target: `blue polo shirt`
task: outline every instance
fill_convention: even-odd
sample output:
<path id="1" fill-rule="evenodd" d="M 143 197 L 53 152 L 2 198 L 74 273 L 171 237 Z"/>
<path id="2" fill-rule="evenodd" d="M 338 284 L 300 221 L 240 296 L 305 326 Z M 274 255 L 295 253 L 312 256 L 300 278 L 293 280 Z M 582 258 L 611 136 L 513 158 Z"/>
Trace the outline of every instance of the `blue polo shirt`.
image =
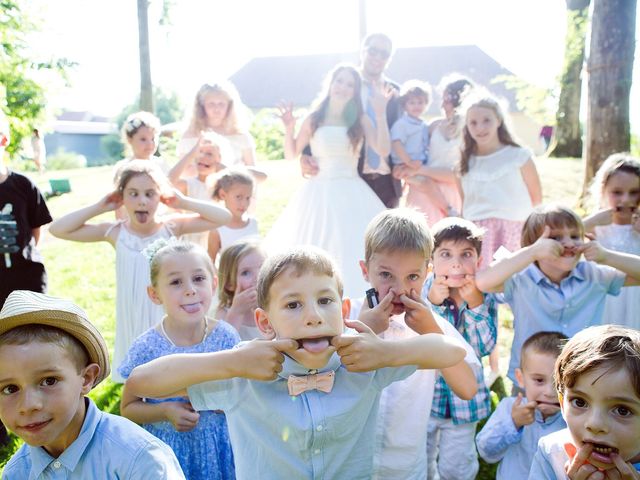
<path id="1" fill-rule="evenodd" d="M 584 328 L 602 324 L 606 295 L 618 295 L 625 281 L 626 275 L 618 270 L 591 262 L 579 261 L 571 273 L 557 285 L 546 277 L 534 263 L 507 280 L 504 285 L 504 298 L 511 308 L 514 316 L 514 332 L 508 376 L 515 383 L 515 368 L 520 367 L 520 351 L 523 344 L 531 335 L 541 331 L 557 331 L 571 337 Z M 604 323 L 615 323 L 615 319 L 605 319 Z"/>
<path id="2" fill-rule="evenodd" d="M 391 141 L 400 141 L 409 156 L 412 160 L 420 160 L 424 166 L 428 163 L 429 130 L 425 122 L 420 119 L 416 119 L 405 112 L 393 125 L 390 132 Z M 394 165 L 403 164 L 402 160 L 394 154 L 392 149 L 391 159 Z"/>
<path id="3" fill-rule="evenodd" d="M 87 411 L 83 425 L 77 439 L 57 458 L 52 458 L 43 447 L 34 447 L 24 444 L 6 465 L 2 476 L 2 480 L 34 480 L 38 479 L 59 480 L 113 479 L 118 478 L 131 480 L 140 479 L 155 479 L 180 480 L 185 478 L 173 451 L 164 443 L 128 419 L 100 411 L 90 399 L 86 398 Z"/>
<path id="4" fill-rule="evenodd" d="M 294 397 L 288 394 L 287 379 L 289 375 L 307 375 L 310 371 L 287 356 L 278 378 L 273 381 L 258 381 L 241 378 L 201 383 L 188 388 L 189 399 L 196 410 L 222 409 L 226 414 L 235 461 L 237 479 L 244 479 L 370 479 L 372 475 L 375 428 L 380 395 L 383 388 L 395 381 L 404 379 L 416 371 L 416 366 L 383 369 L 362 373 L 347 372 L 335 353 L 321 372 L 335 370 L 334 388 L 330 393 L 311 390 Z"/>

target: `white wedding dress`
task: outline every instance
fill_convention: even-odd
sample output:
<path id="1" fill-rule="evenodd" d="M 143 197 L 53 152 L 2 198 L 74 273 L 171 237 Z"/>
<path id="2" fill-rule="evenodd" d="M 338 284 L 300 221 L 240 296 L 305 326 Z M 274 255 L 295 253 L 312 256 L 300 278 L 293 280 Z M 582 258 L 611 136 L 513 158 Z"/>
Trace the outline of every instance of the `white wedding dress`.
<path id="1" fill-rule="evenodd" d="M 314 245 L 329 252 L 340 270 L 344 284 L 345 297 L 356 298 L 362 297 L 369 286 L 362 276 L 359 261 L 364 259 L 364 232 L 371 219 L 386 208 L 377 196 L 359 176 L 357 170 L 359 150 L 354 151 L 347 135 L 347 128 L 342 126 L 321 126 L 316 130 L 310 142 L 313 155 L 320 169 L 317 175 L 307 180 L 298 192 L 293 196 L 265 239 L 266 250 L 271 253 L 296 245 Z"/>

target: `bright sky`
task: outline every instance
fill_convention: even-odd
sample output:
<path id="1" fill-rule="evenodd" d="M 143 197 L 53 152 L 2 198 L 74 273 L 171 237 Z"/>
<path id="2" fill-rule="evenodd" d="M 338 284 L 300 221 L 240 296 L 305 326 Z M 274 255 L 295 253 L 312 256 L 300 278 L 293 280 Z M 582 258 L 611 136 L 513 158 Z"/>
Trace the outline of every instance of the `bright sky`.
<path id="1" fill-rule="evenodd" d="M 244 0 L 222 1 L 200 0 L 175 0 L 171 12 L 171 26 L 158 26 L 162 0 L 150 0 L 152 78 L 155 85 L 176 90 L 186 105 L 190 104 L 195 91 L 202 83 L 229 76 L 253 57 L 313 53 L 356 51 L 359 43 L 358 0 Z M 508 69 L 532 83 L 547 86 L 553 85 L 562 67 L 565 27 L 565 1 L 555 0 L 366 0 L 368 31 L 383 31 L 393 39 L 396 47 L 467 44 L 476 44 Z M 134 99 L 139 89 L 137 12 L 135 0 L 33 0 L 33 4 L 45 17 L 44 31 L 33 43 L 35 51 L 43 55 L 50 53 L 72 59 L 80 64 L 72 75 L 73 87 L 51 99 L 55 106 L 68 109 L 89 110 L 97 114 L 114 115 Z M 640 105 L 640 63 L 636 60 L 631 105 Z M 640 111 L 632 107 L 632 121 L 635 131 L 640 130 Z M 640 38 L 640 27 L 635 34 Z"/>

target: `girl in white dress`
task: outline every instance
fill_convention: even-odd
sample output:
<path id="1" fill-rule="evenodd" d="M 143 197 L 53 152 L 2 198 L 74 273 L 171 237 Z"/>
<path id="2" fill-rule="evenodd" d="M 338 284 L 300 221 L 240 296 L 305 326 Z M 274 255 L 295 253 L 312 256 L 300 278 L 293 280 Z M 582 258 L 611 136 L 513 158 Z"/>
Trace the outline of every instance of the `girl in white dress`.
<path id="1" fill-rule="evenodd" d="M 185 195 L 203 201 L 212 201 L 213 185 L 213 178 L 216 172 L 220 171 L 223 167 L 219 144 L 225 140 L 213 132 L 201 133 L 195 146 L 176 163 L 169 172 L 168 177 L 170 182 Z M 208 246 L 209 231 L 187 234 L 181 239 L 200 245 L 206 250 Z M 181 178 L 184 171 L 189 166 L 196 172 L 193 177 Z"/>
<path id="2" fill-rule="evenodd" d="M 336 261 L 343 276 L 346 296 L 360 298 L 368 287 L 357 262 L 364 259 L 364 232 L 370 220 L 385 207 L 368 185 L 358 176 L 357 163 L 363 140 L 383 158 L 390 153 L 390 140 L 386 117 L 386 105 L 392 94 L 391 89 L 376 91 L 371 100 L 376 117 L 376 124 L 386 127 L 376 129 L 369 117 L 363 113 L 361 101 L 361 78 L 355 67 L 343 64 L 336 67 L 329 75 L 327 86 L 320 100 L 304 120 L 296 137 L 294 134 L 296 119 L 293 115 L 292 105 L 282 106 L 279 114 L 285 126 L 285 155 L 288 160 L 296 159 L 309 143 L 318 164 L 318 174 L 307 180 L 291 200 L 264 241 L 268 252 L 296 245 L 309 244 L 322 248 L 329 252 Z"/>
<path id="3" fill-rule="evenodd" d="M 621 252 L 640 255 L 640 216 L 638 209 L 640 202 L 640 159 L 621 153 L 612 155 L 602 164 L 594 178 L 591 192 L 599 210 L 584 219 L 585 230 L 596 238 L 604 247 Z M 607 298 L 603 317 L 605 323 L 625 325 L 640 330 L 640 287 L 624 287 L 618 297 Z"/>
<path id="4" fill-rule="evenodd" d="M 243 165 L 250 169 L 256 180 L 261 181 L 266 178 L 266 174 L 255 167 L 256 161 L 255 142 L 248 129 L 249 110 L 242 102 L 235 87 L 230 82 L 217 82 L 215 83 L 202 85 L 196 94 L 193 109 L 187 130 L 184 133 L 177 147 L 177 155 L 179 159 L 192 149 L 203 131 L 213 131 L 226 139 L 226 144 L 220 146 L 226 166 L 237 165 Z M 188 170 L 187 175 L 192 174 Z"/>
<path id="5" fill-rule="evenodd" d="M 115 382 L 124 381 L 117 371 L 131 344 L 139 335 L 156 324 L 163 316 L 162 308 L 152 303 L 146 292 L 149 281 L 149 261 L 142 254 L 142 250 L 157 239 L 207 230 L 228 222 L 232 216 L 227 210 L 216 205 L 188 198 L 177 190 L 172 190 L 162 172 L 149 161 L 135 160 L 124 165 L 119 174 L 116 190 L 106 195 L 96 203 L 63 216 L 52 223 L 49 230 L 51 234 L 62 239 L 85 242 L 108 241 L 116 250 L 116 321 L 115 350 L 112 362 L 112 377 Z M 88 223 L 90 219 L 106 212 L 115 210 L 123 205 L 127 215 L 127 220 L 98 223 Z M 194 212 L 190 214 L 179 214 L 163 217 L 156 217 L 157 208 L 162 203 L 172 208 Z"/>
<path id="6" fill-rule="evenodd" d="M 254 189 L 254 181 L 252 175 L 245 170 L 237 168 L 227 169 L 220 173 L 215 183 L 212 195 L 214 199 L 224 202 L 225 207 L 231 212 L 232 218 L 230 222 L 209 232 L 208 243 L 208 251 L 211 258 L 214 263 L 219 252 L 238 240 L 246 238 L 258 238 L 258 221 L 248 213 Z"/>

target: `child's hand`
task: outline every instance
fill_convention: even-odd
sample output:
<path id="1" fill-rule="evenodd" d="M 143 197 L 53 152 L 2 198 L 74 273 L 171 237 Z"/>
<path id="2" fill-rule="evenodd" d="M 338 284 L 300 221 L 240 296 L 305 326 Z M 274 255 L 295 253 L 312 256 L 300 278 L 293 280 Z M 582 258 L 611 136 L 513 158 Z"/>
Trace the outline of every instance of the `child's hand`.
<path id="1" fill-rule="evenodd" d="M 512 407 L 511 415 L 515 426 L 519 429 L 524 426 L 532 424 L 535 419 L 535 411 L 537 403 L 533 401 L 531 401 L 523 405 L 522 402 L 523 398 L 521 393 L 519 393 Z"/>
<path id="2" fill-rule="evenodd" d="M 468 308 L 474 308 L 482 304 L 484 300 L 484 297 L 482 293 L 477 287 L 475 281 L 475 275 L 470 274 L 466 274 L 464 282 L 462 286 L 458 287 L 458 291 L 464 301 L 466 301 Z"/>
<path id="3" fill-rule="evenodd" d="M 608 208 L 599 211 L 589 216 L 585 221 L 586 222 L 588 221 L 590 225 L 595 226 L 603 226 L 610 225 L 613 221 L 613 214 L 615 210 L 614 208 Z"/>
<path id="4" fill-rule="evenodd" d="M 193 409 L 190 403 L 182 402 L 164 402 L 162 405 L 164 406 L 167 419 L 174 427 L 179 432 L 186 432 L 195 428 L 199 420 L 200 414 Z"/>
<path id="5" fill-rule="evenodd" d="M 169 207 L 175 209 L 182 209 L 186 199 L 185 195 L 177 189 L 174 188 L 165 193 L 160 194 L 160 201 Z"/>
<path id="6" fill-rule="evenodd" d="M 373 110 L 376 115 L 382 115 L 386 114 L 386 106 L 390 99 L 394 96 L 395 92 L 392 86 L 388 85 L 386 86 L 380 85 L 377 87 L 372 87 L 372 94 L 369 101 Z"/>
<path id="7" fill-rule="evenodd" d="M 392 173 L 393 177 L 399 180 L 400 180 L 404 179 L 410 175 L 410 173 L 405 165 L 395 165 L 393 168 Z"/>
<path id="8" fill-rule="evenodd" d="M 539 261 L 542 260 L 553 260 L 561 257 L 564 249 L 561 243 L 548 237 L 550 236 L 551 230 L 549 226 L 545 225 L 544 231 L 538 240 L 532 245 L 535 250 L 535 259 Z"/>
<path id="9" fill-rule="evenodd" d="M 118 191 L 114 191 L 109 193 L 103 197 L 99 203 L 101 209 L 105 212 L 114 211 L 121 207 L 123 203 L 122 196 Z"/>
<path id="10" fill-rule="evenodd" d="M 449 287 L 446 282 L 447 282 L 447 275 L 440 275 L 438 276 L 434 276 L 434 279 L 428 293 L 428 301 L 434 305 L 441 305 L 450 296 L 450 292 Z"/>
<path id="11" fill-rule="evenodd" d="M 410 164 L 407 167 L 414 171 L 419 169 L 422 165 L 422 162 L 419 160 L 411 160 Z"/>
<path id="12" fill-rule="evenodd" d="M 357 320 L 345 320 L 345 325 L 356 330 L 360 334 L 356 335 L 347 335 L 343 334 L 333 338 L 331 343 L 336 349 L 342 363 L 348 371 L 357 372 L 364 372 L 378 369 L 387 365 L 384 358 L 387 351 L 384 347 L 385 341 L 381 339 L 365 324 Z"/>
<path id="13" fill-rule="evenodd" d="M 588 234 L 586 235 L 592 240 L 578 247 L 577 248 L 577 253 L 582 253 L 586 261 L 592 261 L 597 263 L 601 263 L 605 261 L 606 257 L 607 250 L 597 241 L 596 241 L 594 236 Z"/>
<path id="14" fill-rule="evenodd" d="M 434 333 L 442 333 L 433 316 L 431 309 L 412 288 L 409 295 L 401 295 L 400 298 L 405 307 L 405 316 L 404 318 L 406 325 L 419 334 Z"/>
<path id="15" fill-rule="evenodd" d="M 624 462 L 620 455 L 616 453 L 612 453 L 611 456 L 617 468 L 605 471 L 608 479 L 633 480 L 640 480 L 640 474 L 635 468 L 631 462 Z"/>
<path id="16" fill-rule="evenodd" d="M 252 315 L 257 306 L 257 291 L 256 287 L 252 287 L 235 294 L 228 312 L 228 316 L 241 316 Z"/>
<path id="17" fill-rule="evenodd" d="M 394 289 L 390 289 L 376 307 L 370 308 L 367 301 L 364 301 L 358 317 L 358 320 L 371 328 L 374 332 L 378 334 L 383 332 L 389 328 L 389 320 L 393 308 L 392 301 L 395 295 Z"/>
<path id="18" fill-rule="evenodd" d="M 238 376 L 244 377 L 250 379 L 266 381 L 275 379 L 277 375 L 282 369 L 282 364 L 284 360 L 284 353 L 294 353 L 298 348 L 298 342 L 292 339 L 282 339 L 278 340 L 253 340 L 240 347 L 235 351 L 238 356 L 238 360 L 237 364 L 239 369 Z"/>
<path id="19" fill-rule="evenodd" d="M 294 129 L 297 118 L 293 114 L 293 102 L 285 103 L 287 102 L 282 102 L 277 106 L 279 114 L 277 115 L 284 124 L 285 128 L 290 129 Z"/>

